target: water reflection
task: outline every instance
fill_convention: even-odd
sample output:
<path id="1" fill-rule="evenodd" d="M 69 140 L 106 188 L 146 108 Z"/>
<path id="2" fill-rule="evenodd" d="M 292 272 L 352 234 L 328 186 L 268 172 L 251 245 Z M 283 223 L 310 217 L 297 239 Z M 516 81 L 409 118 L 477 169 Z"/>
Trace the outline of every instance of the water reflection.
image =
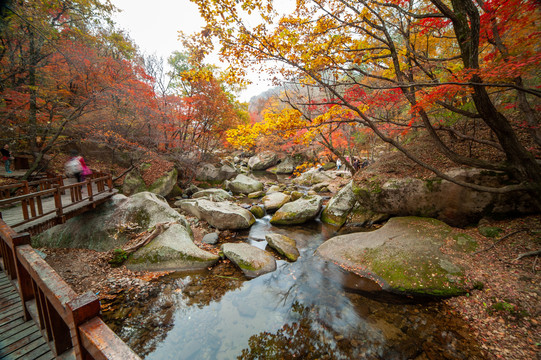
<path id="1" fill-rule="evenodd" d="M 477 358 L 475 347 L 463 334 L 457 335 L 462 325 L 458 323 L 451 331 L 446 323 L 454 318 L 442 316 L 441 304 L 408 305 L 383 303 L 346 291 L 342 285 L 352 281 L 339 268 L 313 256 L 315 249 L 336 232 L 336 228 L 315 222 L 303 227 L 274 227 L 268 223 L 268 217 L 259 221 L 247 232 L 236 236 L 261 248 L 266 248 L 265 234 L 275 232 L 294 238 L 297 242 L 301 256 L 293 263 L 278 259 L 276 271 L 248 281 L 241 272 L 230 264 L 221 263 L 213 272 L 166 278 L 160 284 L 157 296 L 145 302 L 145 307 L 114 330 L 137 352 L 147 359 L 284 359 L 296 357 L 307 359 L 410 359 L 425 353 L 427 344 L 437 353 L 450 359 Z"/>

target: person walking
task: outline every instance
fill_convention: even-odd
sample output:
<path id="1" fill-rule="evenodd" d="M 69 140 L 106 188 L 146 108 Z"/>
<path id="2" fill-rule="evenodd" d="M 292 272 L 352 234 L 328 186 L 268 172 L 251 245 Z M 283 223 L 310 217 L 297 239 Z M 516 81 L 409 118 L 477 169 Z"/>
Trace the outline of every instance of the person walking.
<path id="1" fill-rule="evenodd" d="M 337 170 L 340 170 L 340 168 L 342 164 L 340 159 L 337 159 L 336 164 Z"/>
<path id="2" fill-rule="evenodd" d="M 0 150 L 2 157 L 2 159 L 4 162 L 6 173 L 12 173 L 12 171 L 10 169 L 11 161 L 13 158 L 10 151 L 9 150 L 9 145 L 7 144 Z"/>
<path id="3" fill-rule="evenodd" d="M 65 172 L 68 177 L 75 177 L 78 183 L 84 181 L 85 177 L 85 169 L 89 170 L 87 167 L 83 157 L 78 155 L 77 151 L 73 150 L 71 153 L 71 158 L 66 162 L 65 167 Z"/>

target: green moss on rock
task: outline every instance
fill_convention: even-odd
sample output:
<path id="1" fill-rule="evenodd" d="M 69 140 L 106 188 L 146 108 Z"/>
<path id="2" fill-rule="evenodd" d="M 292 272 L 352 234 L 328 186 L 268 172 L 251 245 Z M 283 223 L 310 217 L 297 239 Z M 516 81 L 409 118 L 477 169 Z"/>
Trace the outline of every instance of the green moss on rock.
<path id="1" fill-rule="evenodd" d="M 453 238 L 455 241 L 453 248 L 458 251 L 467 252 L 465 253 L 470 253 L 477 250 L 478 246 L 478 244 L 476 240 L 469 235 L 463 233 L 459 233 L 455 235 L 454 234 Z"/>
<path id="2" fill-rule="evenodd" d="M 425 185 L 430 192 L 432 192 L 436 190 L 438 190 L 439 186 L 442 182 L 442 179 L 436 178 L 438 179 L 429 179 L 425 180 Z"/>
<path id="3" fill-rule="evenodd" d="M 345 222 L 346 221 L 346 217 L 340 217 L 330 213 L 331 212 L 327 212 L 323 211 L 321 215 L 321 221 L 325 223 L 338 226 L 342 226 Z"/>
<path id="4" fill-rule="evenodd" d="M 413 295 L 426 295 L 443 297 L 447 297 L 460 295 L 466 292 L 460 279 L 462 275 L 462 270 L 451 273 L 439 262 L 435 262 L 428 259 L 420 259 L 416 262 L 416 266 L 411 266 L 406 260 L 409 256 L 404 253 L 395 253 L 392 258 L 386 257 L 382 257 L 379 249 L 368 249 L 363 257 L 366 265 L 373 273 L 377 274 L 389 289 L 394 292 L 405 293 Z"/>
<path id="5" fill-rule="evenodd" d="M 478 229 L 479 233 L 484 236 L 490 238 L 495 238 L 499 236 L 503 231 L 503 229 L 496 227 L 480 226 Z"/>

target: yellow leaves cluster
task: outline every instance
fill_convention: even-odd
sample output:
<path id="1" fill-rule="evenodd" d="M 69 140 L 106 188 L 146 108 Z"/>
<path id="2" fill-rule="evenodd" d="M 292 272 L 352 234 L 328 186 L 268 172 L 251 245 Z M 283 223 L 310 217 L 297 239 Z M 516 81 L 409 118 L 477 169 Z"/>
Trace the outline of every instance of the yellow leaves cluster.
<path id="1" fill-rule="evenodd" d="M 352 119 L 355 115 L 352 110 L 338 105 L 334 105 L 325 112 L 311 120 L 304 117 L 300 111 L 290 108 L 285 108 L 280 110 L 274 109 L 268 109 L 263 112 L 264 120 L 253 124 L 241 125 L 226 132 L 227 140 L 230 144 L 236 148 L 251 148 L 255 146 L 257 141 L 260 137 L 277 134 L 283 139 L 291 139 L 295 142 L 301 144 L 309 144 L 319 135 L 326 132 L 332 132 L 337 123 Z M 361 111 L 367 111 L 369 106 L 363 105 Z"/>
<path id="2" fill-rule="evenodd" d="M 355 115 L 350 109 L 337 105 L 333 105 L 327 112 L 318 116 L 313 120 L 308 128 L 308 131 L 303 134 L 303 142 L 307 144 L 311 142 L 320 132 L 324 132 L 326 128 L 331 132 L 331 127 L 333 123 L 340 122 L 350 119 Z M 365 104 L 361 110 L 361 111 L 365 111 L 369 108 Z"/>
<path id="3" fill-rule="evenodd" d="M 295 136 L 298 130 L 302 128 L 305 124 L 302 120 L 300 111 L 289 108 L 276 112 L 269 110 L 264 111 L 264 120 L 253 124 L 241 125 L 226 132 L 226 138 L 229 143 L 236 148 L 250 148 L 254 147 L 258 138 L 264 136 L 274 133 L 279 133 L 284 138 L 289 138 Z"/>
<path id="4" fill-rule="evenodd" d="M 180 74 L 181 79 L 186 82 L 203 81 L 209 82 L 214 78 L 214 74 L 212 73 L 211 69 L 205 68 L 191 68 L 191 69 L 184 71 Z"/>

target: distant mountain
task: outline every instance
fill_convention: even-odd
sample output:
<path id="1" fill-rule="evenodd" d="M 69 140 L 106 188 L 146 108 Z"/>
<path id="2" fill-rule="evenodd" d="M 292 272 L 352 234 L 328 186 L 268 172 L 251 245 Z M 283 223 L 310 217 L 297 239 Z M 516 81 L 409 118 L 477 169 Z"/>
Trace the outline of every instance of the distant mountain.
<path id="1" fill-rule="evenodd" d="M 269 89 L 263 92 L 258 95 L 251 97 L 249 103 L 249 112 L 259 114 L 266 106 L 271 98 L 278 96 L 283 89 L 282 87 L 278 86 Z"/>

